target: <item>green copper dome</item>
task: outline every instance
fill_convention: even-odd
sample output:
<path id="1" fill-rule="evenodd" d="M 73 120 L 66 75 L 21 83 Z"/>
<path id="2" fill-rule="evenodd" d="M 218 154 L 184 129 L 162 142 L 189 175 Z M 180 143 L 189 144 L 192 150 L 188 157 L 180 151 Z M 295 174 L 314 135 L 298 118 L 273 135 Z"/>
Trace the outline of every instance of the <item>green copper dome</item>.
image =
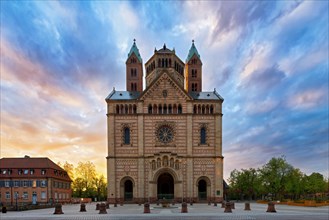
<path id="1" fill-rule="evenodd" d="M 192 42 L 192 45 L 189 51 L 186 61 L 186 63 L 192 58 L 194 54 L 196 54 L 200 60 L 200 56 L 194 44 L 194 39 Z"/>
<path id="2" fill-rule="evenodd" d="M 140 55 L 139 50 L 137 47 L 135 41 L 136 41 L 134 38 L 134 42 L 131 48 L 129 53 L 128 54 L 128 58 L 134 53 L 138 59 L 140 63 L 141 61 L 142 63 L 142 59 Z"/>

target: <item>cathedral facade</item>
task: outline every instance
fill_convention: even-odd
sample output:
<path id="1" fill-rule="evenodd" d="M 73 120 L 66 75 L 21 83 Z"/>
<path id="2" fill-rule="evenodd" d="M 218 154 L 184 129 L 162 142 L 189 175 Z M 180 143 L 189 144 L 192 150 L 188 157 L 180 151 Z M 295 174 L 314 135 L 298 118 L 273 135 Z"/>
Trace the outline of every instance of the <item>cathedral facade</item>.
<path id="1" fill-rule="evenodd" d="M 106 97 L 107 107 L 108 150 L 107 161 L 108 203 L 156 201 L 163 198 L 180 202 L 184 200 L 197 202 L 206 201 L 219 202 L 223 200 L 223 167 L 222 144 L 222 104 L 224 100 L 216 91 L 202 91 L 202 62 L 193 41 L 185 63 L 175 54 L 175 50 L 168 49 L 165 44 L 160 50 L 155 49 L 153 56 L 145 64 L 145 89 L 143 89 L 143 60 L 134 41 L 126 61 L 126 91 L 118 91 L 114 90 Z"/>

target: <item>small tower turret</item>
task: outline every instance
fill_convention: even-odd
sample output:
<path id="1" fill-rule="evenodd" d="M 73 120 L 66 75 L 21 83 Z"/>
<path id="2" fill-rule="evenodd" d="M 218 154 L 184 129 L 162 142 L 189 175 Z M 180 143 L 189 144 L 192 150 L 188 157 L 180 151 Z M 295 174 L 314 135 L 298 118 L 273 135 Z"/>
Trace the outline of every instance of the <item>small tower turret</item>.
<path id="1" fill-rule="evenodd" d="M 188 92 L 201 92 L 202 90 L 202 64 L 199 53 L 198 52 L 194 44 L 194 40 L 192 40 L 192 45 L 190 49 L 186 60 L 185 69 L 185 90 Z"/>
<path id="2" fill-rule="evenodd" d="M 126 63 L 126 90 L 129 91 L 133 91 L 142 92 L 143 90 L 143 66 L 142 59 L 139 53 L 139 49 L 138 49 L 134 38 L 134 42 L 130 50 Z"/>

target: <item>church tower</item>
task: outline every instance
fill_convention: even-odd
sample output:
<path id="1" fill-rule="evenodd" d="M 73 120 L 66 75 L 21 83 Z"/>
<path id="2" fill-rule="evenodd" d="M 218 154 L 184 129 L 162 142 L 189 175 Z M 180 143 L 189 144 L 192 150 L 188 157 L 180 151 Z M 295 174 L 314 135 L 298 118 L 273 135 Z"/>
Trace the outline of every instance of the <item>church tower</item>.
<path id="1" fill-rule="evenodd" d="M 134 42 L 130 50 L 126 63 L 126 90 L 132 92 L 140 92 L 140 94 L 143 90 L 143 67 L 142 60 L 134 38 Z"/>
<path id="2" fill-rule="evenodd" d="M 202 64 L 199 53 L 198 52 L 194 44 L 194 40 L 192 40 L 192 45 L 189 51 L 185 66 L 185 90 L 188 92 L 201 92 L 202 90 Z"/>

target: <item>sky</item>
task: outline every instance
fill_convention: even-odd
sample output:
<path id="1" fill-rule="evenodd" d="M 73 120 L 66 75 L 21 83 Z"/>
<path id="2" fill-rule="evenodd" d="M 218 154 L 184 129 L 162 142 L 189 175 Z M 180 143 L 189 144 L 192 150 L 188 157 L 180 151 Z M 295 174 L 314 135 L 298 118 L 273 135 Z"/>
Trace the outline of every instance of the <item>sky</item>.
<path id="1" fill-rule="evenodd" d="M 216 91 L 224 98 L 223 109 L 223 137 L 224 179 L 228 178 L 233 169 L 259 168 L 273 157 L 285 156 L 288 163 L 308 174 L 319 172 L 328 178 L 328 147 L 329 143 L 328 112 L 328 28 L 328 1 L 312 1 L 110 1 L 1 1 L 1 138 L 0 157 L 22 157 L 26 155 L 34 157 L 48 157 L 55 162 L 68 162 L 76 165 L 80 161 L 90 161 L 94 163 L 98 172 L 106 174 L 107 139 L 106 130 L 106 104 L 105 99 L 114 87 L 118 90 L 125 90 L 125 61 L 135 38 L 144 63 L 154 54 L 154 48 L 161 48 L 165 42 L 169 49 L 175 48 L 176 54 L 185 62 L 193 39 L 203 62 L 203 91 Z"/>

